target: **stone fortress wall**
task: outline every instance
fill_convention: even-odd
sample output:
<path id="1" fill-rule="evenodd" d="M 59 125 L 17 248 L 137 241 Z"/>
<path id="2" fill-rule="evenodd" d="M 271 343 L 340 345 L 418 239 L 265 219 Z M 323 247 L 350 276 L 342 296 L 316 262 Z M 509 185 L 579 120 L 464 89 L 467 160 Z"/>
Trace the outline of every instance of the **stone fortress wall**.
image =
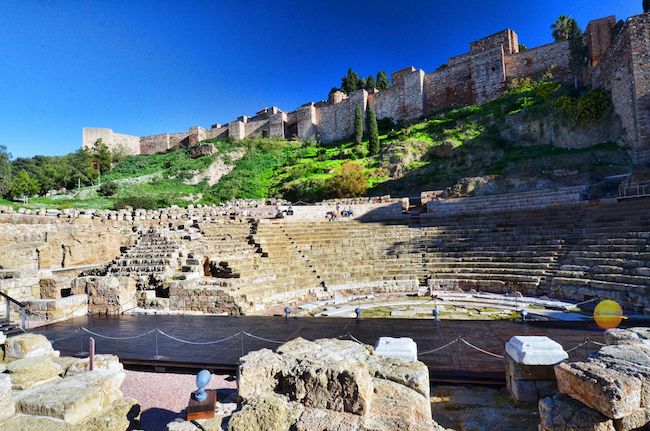
<path id="1" fill-rule="evenodd" d="M 291 112 L 284 112 L 276 107 L 261 109 L 254 117 L 242 116 L 225 125 L 217 124 L 208 129 L 198 126 L 191 127 L 187 132 L 166 133 L 142 137 L 119 134 L 108 128 L 83 128 L 83 147 L 91 147 L 99 137 L 111 148 L 122 149 L 128 154 L 151 154 L 166 151 L 182 143 L 190 145 L 208 138 L 228 138 L 237 140 L 247 137 L 273 137 L 291 139 L 316 139 L 322 142 L 331 142 L 348 138 L 353 132 L 355 107 L 360 106 L 364 114 L 369 109 L 373 109 L 379 118 L 391 118 L 395 120 L 413 121 L 427 114 L 445 109 L 485 103 L 497 97 L 507 89 L 507 84 L 515 78 L 538 77 L 552 69 L 554 79 L 569 84 L 574 80 L 570 67 L 570 54 L 568 42 L 556 42 L 519 52 L 518 35 L 513 30 L 507 29 L 471 43 L 469 52 L 451 58 L 437 70 L 427 73 L 421 69 L 410 67 L 391 73 L 392 85 L 388 90 L 357 90 L 349 95 L 339 92 L 333 93 L 328 101 L 310 102 Z M 625 141 L 636 164 L 650 160 L 650 74 L 647 69 L 650 52 L 649 32 L 650 16 L 643 13 L 618 24 L 613 16 L 591 21 L 586 30 L 590 59 L 589 72 L 585 79 L 594 86 L 607 88 L 611 91 L 616 112 L 622 119 L 625 130 Z"/>

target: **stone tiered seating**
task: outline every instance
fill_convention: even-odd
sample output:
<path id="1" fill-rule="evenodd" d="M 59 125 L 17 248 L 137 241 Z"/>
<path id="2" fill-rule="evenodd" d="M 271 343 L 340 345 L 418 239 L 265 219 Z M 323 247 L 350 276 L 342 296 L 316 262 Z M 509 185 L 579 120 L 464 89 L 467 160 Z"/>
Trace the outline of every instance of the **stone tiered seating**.
<path id="1" fill-rule="evenodd" d="M 159 231 L 151 229 L 142 234 L 135 244 L 127 249 L 123 254 L 110 263 L 107 271 L 109 275 L 142 278 L 147 278 L 153 276 L 171 275 L 181 265 L 180 256 L 180 245 L 163 236 Z"/>
<path id="2" fill-rule="evenodd" d="M 361 293 L 388 292 L 415 293 L 425 291 L 464 289 L 501 293 L 518 291 L 528 295 L 547 295 L 578 302 L 600 297 L 616 299 L 628 309 L 650 312 L 650 218 L 650 198 L 621 201 L 604 201 L 534 209 L 449 217 L 425 216 L 411 220 L 371 223 L 350 220 L 330 222 L 323 220 L 264 221 L 259 223 L 235 223 L 204 230 L 203 247 L 210 258 L 213 278 L 203 281 L 205 288 L 219 290 L 231 300 L 244 305 L 246 310 L 261 310 L 269 306 L 321 296 L 330 298 L 337 291 Z"/>

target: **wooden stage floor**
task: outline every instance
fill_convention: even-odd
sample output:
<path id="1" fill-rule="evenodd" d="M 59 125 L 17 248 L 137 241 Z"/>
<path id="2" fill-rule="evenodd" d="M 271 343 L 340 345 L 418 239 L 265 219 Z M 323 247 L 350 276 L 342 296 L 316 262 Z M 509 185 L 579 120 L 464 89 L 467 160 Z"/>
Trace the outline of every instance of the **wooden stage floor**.
<path id="1" fill-rule="evenodd" d="M 88 338 L 92 335 L 80 328 L 95 332 L 96 352 L 117 354 L 125 364 L 167 367 L 209 368 L 214 370 L 234 369 L 243 353 L 264 348 L 275 348 L 279 344 L 245 335 L 238 335 L 226 341 L 207 345 L 182 343 L 154 332 L 138 338 L 120 339 L 145 333 L 156 328 L 176 338 L 194 342 L 207 342 L 222 339 L 244 331 L 257 337 L 280 342 L 299 337 L 311 340 L 321 338 L 334 338 L 350 334 L 362 342 L 373 345 L 380 336 L 411 337 L 417 342 L 419 353 L 431 350 L 450 342 L 459 336 L 482 349 L 502 356 L 505 342 L 513 335 L 546 335 L 563 345 L 568 351 L 588 338 L 598 342 L 603 342 L 602 332 L 592 323 L 552 322 L 470 321 L 436 321 L 428 319 L 366 319 L 358 320 L 346 318 L 293 318 L 256 316 L 234 317 L 212 316 L 170 316 L 119 315 L 115 316 L 86 316 L 34 329 L 33 332 L 46 335 L 62 355 L 85 356 L 88 349 Z M 447 349 L 419 357 L 429 368 L 432 380 L 447 381 L 489 381 L 500 382 L 504 380 L 503 360 L 483 353 L 461 343 L 456 343 Z M 590 344 L 570 352 L 570 360 L 583 360 L 589 351 L 597 350 L 597 346 Z"/>

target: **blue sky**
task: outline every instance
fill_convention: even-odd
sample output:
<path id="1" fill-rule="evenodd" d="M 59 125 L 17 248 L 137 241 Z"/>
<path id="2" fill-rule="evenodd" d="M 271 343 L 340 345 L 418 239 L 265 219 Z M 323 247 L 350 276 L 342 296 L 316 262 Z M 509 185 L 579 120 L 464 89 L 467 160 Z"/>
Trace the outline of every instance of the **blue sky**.
<path id="1" fill-rule="evenodd" d="M 250 115 L 271 104 L 289 112 L 305 102 L 322 100 L 350 66 L 365 76 L 380 70 L 393 71 L 412 65 L 430 72 L 454 55 L 467 51 L 469 42 L 508 27 L 518 32 L 520 42 L 532 47 L 551 41 L 549 25 L 562 13 L 573 15 L 584 29 L 589 20 L 609 15 L 625 18 L 641 12 L 641 0 L 473 0 L 385 1 L 381 0 L 263 1 L 169 1 L 1 0 L 0 7 L 0 145 L 6 145 L 14 157 L 64 154 L 80 148 L 82 127 L 109 127 L 121 133 L 144 135 L 187 130 L 190 126 L 229 122 L 240 115 Z"/>

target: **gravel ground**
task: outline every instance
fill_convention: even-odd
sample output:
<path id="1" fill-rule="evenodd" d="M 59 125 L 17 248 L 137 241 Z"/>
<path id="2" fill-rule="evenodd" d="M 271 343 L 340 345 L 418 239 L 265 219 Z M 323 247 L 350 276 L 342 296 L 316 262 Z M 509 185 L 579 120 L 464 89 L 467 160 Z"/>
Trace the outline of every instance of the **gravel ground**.
<path id="1" fill-rule="evenodd" d="M 150 431 L 164 431 L 168 423 L 179 417 L 184 418 L 185 410 L 191 394 L 196 389 L 195 380 L 195 374 L 161 373 L 126 370 L 126 377 L 121 387 L 124 396 L 132 398 L 138 401 L 142 409 L 141 417 L 143 430 Z M 212 379 L 207 389 L 218 389 L 219 400 L 232 393 L 236 390 L 236 381 L 234 376 L 213 374 Z"/>

